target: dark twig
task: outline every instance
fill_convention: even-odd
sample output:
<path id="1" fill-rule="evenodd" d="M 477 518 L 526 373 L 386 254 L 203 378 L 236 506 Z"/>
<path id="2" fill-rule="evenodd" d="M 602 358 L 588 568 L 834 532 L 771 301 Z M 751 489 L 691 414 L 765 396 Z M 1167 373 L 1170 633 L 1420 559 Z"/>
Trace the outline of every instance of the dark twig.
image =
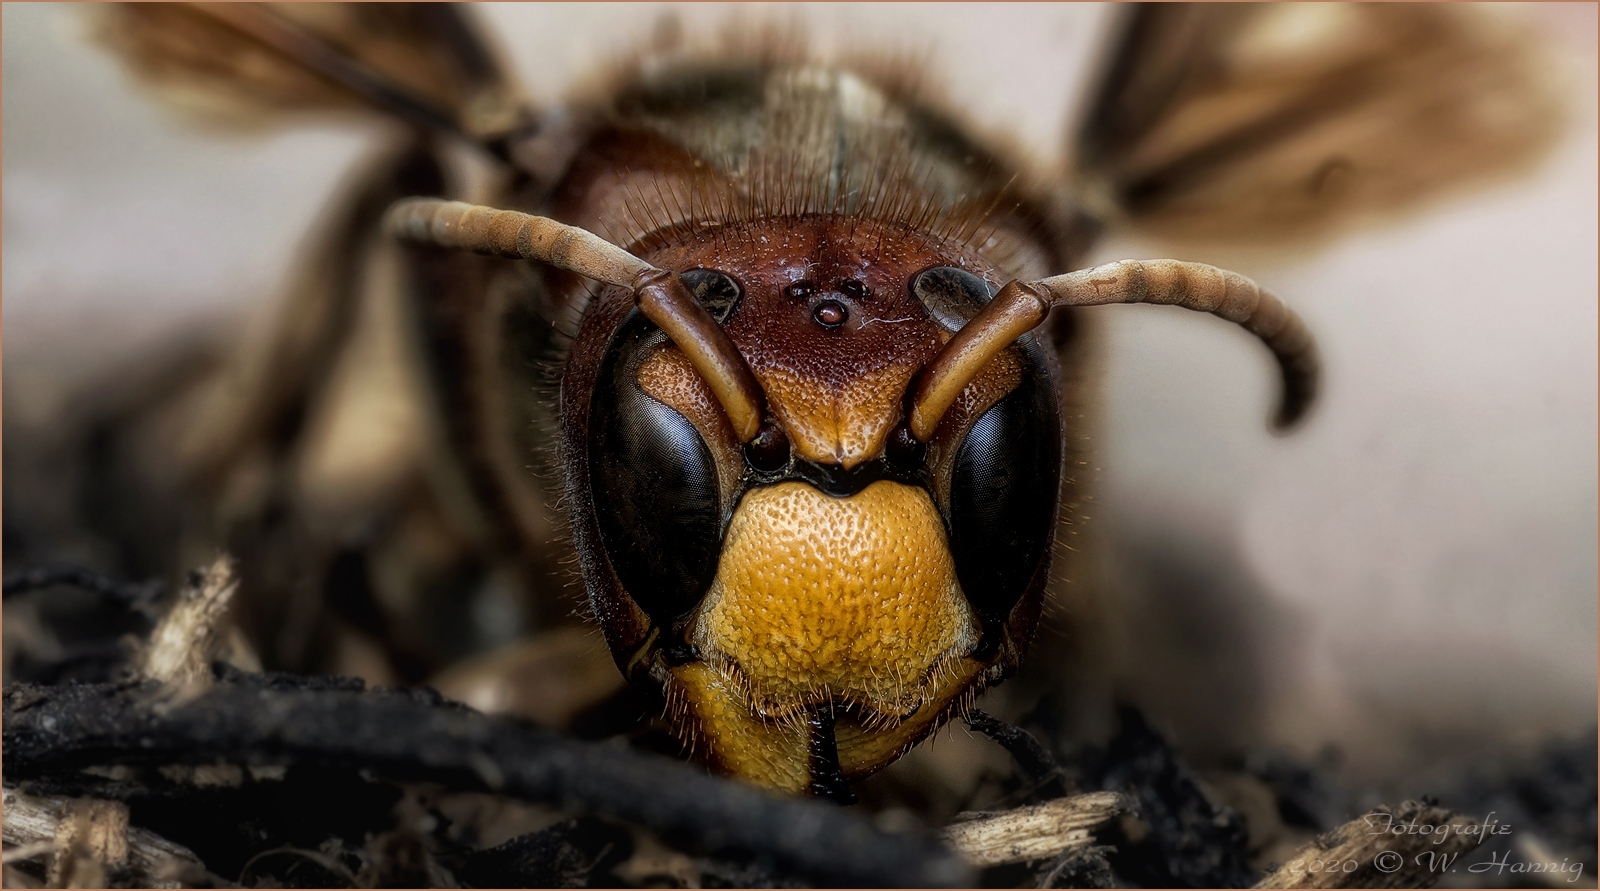
<path id="1" fill-rule="evenodd" d="M 452 874 L 471 888 L 511 888 L 600 887 L 617 881 L 608 873 L 611 868 L 627 859 L 634 851 L 633 841 L 626 830 L 592 818 L 569 819 L 544 830 L 514 838 L 495 847 L 475 852 L 453 866 Z"/>
<path id="2" fill-rule="evenodd" d="M 8 599 L 14 595 L 54 586 L 70 586 L 112 598 L 132 608 L 148 611 L 165 588 L 159 580 L 136 583 L 125 582 L 81 566 L 59 565 L 34 567 L 6 574 L 3 580 L 3 597 Z"/>
<path id="3" fill-rule="evenodd" d="M 823 884 L 958 886 L 971 880 L 970 868 L 930 837 L 886 832 L 852 813 L 821 802 L 784 798 L 704 774 L 693 767 L 657 756 L 574 741 L 524 723 L 484 715 L 421 690 L 339 688 L 323 679 L 237 674 L 187 704 L 161 703 L 154 685 L 11 686 L 5 693 L 3 738 L 8 782 L 42 778 L 59 783 L 95 784 L 98 778 L 80 771 L 94 765 L 154 766 L 215 763 L 288 764 L 363 771 L 395 780 L 435 782 L 454 789 L 485 790 L 634 823 L 690 849 L 733 856 L 765 855 L 777 866 Z M 116 790 L 84 789 L 104 796 Z"/>
<path id="4" fill-rule="evenodd" d="M 1120 880 L 1146 887 L 1248 887 L 1255 879 L 1254 871 L 1248 866 L 1248 834 L 1241 816 L 1209 799 L 1185 760 L 1132 706 L 1119 708 L 1120 729 L 1107 746 L 1104 764 L 1097 771 L 1096 786 L 1127 792 L 1136 799 L 1138 818 L 1122 828 L 1122 837 L 1109 839 L 1116 849 L 1107 857 Z"/>

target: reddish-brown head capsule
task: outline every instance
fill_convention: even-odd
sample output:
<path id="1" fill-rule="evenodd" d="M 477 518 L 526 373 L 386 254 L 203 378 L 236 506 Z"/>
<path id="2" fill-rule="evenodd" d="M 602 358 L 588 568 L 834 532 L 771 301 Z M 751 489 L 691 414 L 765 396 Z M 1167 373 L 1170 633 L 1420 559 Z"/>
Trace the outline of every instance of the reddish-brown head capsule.
<path id="1" fill-rule="evenodd" d="M 663 686 L 680 729 L 725 770 L 780 788 L 823 791 L 827 777 L 864 777 L 923 736 L 1024 644 L 1038 610 L 1057 507 L 1063 441 L 1053 364 L 1031 336 L 974 385 L 926 448 L 908 448 L 893 437 L 904 432 L 904 397 L 916 374 L 989 295 L 984 279 L 960 268 L 976 259 L 922 233 L 830 213 L 728 223 L 714 239 L 684 239 L 643 255 L 657 265 L 689 269 L 702 294 L 727 294 L 722 325 L 762 386 L 770 417 L 755 440 L 740 444 L 709 391 L 667 337 L 627 306 L 627 293 L 604 292 L 579 335 L 573 357 L 599 364 L 592 388 L 566 393 L 575 402 L 587 395 L 587 412 L 567 414 L 569 486 L 579 487 L 577 540 L 594 558 L 588 583 L 608 622 L 608 638 L 640 680 Z M 679 662 L 664 655 L 687 647 L 696 658 Z"/>
<path id="2" fill-rule="evenodd" d="M 797 64 L 683 68 L 658 71 L 625 87 L 611 109 L 616 125 L 592 134 L 557 195 L 552 214 L 609 237 L 656 268 L 676 270 L 719 323 L 760 386 L 766 415 L 755 437 L 743 438 L 678 343 L 640 314 L 626 288 L 606 288 L 587 307 L 562 380 L 562 452 L 567 494 L 589 593 L 617 659 L 636 681 L 661 688 L 675 726 L 713 765 L 768 786 L 835 795 L 913 746 L 994 678 L 1015 667 L 1039 612 L 1059 498 L 1063 454 L 1056 358 L 1028 335 L 967 384 L 932 436 L 914 440 L 907 434 L 907 394 L 927 364 L 990 297 L 996 282 L 1047 271 L 1063 261 L 1036 233 L 1042 212 L 1006 187 L 1013 175 L 993 154 L 953 134 L 929 112 L 852 73 Z M 682 102 L 712 85 L 724 100 L 711 109 Z M 690 126 L 709 113 L 718 126 Z"/>
<path id="3" fill-rule="evenodd" d="M 1056 303 L 1167 302 L 1220 313 L 1258 331 L 1308 383 L 1315 366 L 1305 333 L 1271 296 L 1214 269 L 1162 260 L 1047 279 L 1047 271 L 1073 267 L 1042 208 L 1009 186 L 1016 178 L 1000 160 L 911 102 L 849 72 L 805 64 L 664 68 L 624 86 L 555 189 L 550 218 L 430 201 L 403 203 L 390 216 L 390 230 L 410 240 L 534 259 L 605 284 L 555 279 L 556 297 L 583 309 L 560 384 L 561 475 L 588 594 L 617 662 L 633 681 L 659 690 L 686 745 L 724 771 L 776 788 L 847 798 L 849 781 L 877 771 L 1018 665 L 1040 613 L 1064 483 L 1063 368 L 1083 361 L 1076 349 L 1049 349 L 1032 331 Z"/>

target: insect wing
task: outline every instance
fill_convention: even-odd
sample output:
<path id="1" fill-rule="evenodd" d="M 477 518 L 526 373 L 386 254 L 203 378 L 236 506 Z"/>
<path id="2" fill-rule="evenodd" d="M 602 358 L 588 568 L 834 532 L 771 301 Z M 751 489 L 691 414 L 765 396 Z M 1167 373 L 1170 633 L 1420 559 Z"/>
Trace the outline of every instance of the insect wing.
<path id="1" fill-rule="evenodd" d="M 375 107 L 420 123 L 464 131 L 475 136 L 505 132 L 524 120 L 514 88 L 463 8 L 450 4 L 375 3 L 371 4 L 176 4 L 116 4 L 103 11 L 99 35 L 137 73 L 179 107 L 233 123 L 249 123 L 271 112 Z"/>
<path id="2" fill-rule="evenodd" d="M 1169 237 L 1217 242 L 1282 241 L 1315 237 L 1372 217 L 1404 209 L 1461 182 L 1515 171 L 1539 157 L 1558 131 L 1562 116 L 1553 79 L 1528 35 L 1501 16 L 1447 5 L 1399 4 L 1136 5 L 1127 16 L 1124 35 L 1074 140 L 1081 197 L 1094 210 Z"/>

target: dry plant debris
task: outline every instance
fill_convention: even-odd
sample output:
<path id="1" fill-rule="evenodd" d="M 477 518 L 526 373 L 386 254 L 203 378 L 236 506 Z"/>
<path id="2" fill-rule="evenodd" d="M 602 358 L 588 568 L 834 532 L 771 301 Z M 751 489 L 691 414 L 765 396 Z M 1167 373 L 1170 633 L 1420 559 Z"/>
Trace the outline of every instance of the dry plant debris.
<path id="1" fill-rule="evenodd" d="M 982 867 L 1054 859 L 1071 848 L 1091 846 L 1096 830 L 1131 809 L 1131 802 L 1123 795 L 1113 792 L 1097 792 L 1066 797 L 1000 812 L 963 814 L 942 832 L 943 839 L 972 864 Z"/>
<path id="2" fill-rule="evenodd" d="M 1440 878 L 1439 862 L 1446 862 L 1476 846 L 1483 838 L 1481 825 L 1426 802 L 1407 801 L 1397 808 L 1381 806 L 1331 832 L 1317 838 L 1257 884 L 1256 888 L 1397 888 L 1432 887 Z"/>
<path id="3" fill-rule="evenodd" d="M 1240 774 L 1266 791 L 1280 831 L 1290 823 L 1312 841 L 1261 879 L 1261 849 L 1250 845 L 1245 813 L 1231 810 L 1136 709 L 1123 708 L 1117 734 L 1100 750 L 1063 744 L 1045 704 L 1019 727 L 973 711 L 968 725 L 1000 744 L 1014 759 L 998 800 L 979 812 L 961 814 L 940 832 L 814 801 L 775 796 L 613 740 L 585 742 L 515 718 L 489 716 L 426 689 L 371 687 L 357 679 L 266 673 L 242 668 L 225 619 L 234 583 L 231 562 L 223 557 L 193 576 L 163 612 L 152 609 L 155 586 L 132 586 L 72 567 L 15 574 L 6 579 L 7 598 L 49 585 L 73 585 L 152 618 L 146 638 L 122 647 L 120 667 L 102 654 L 64 674 L 48 665 L 34 666 L 44 676 L 73 682 L 11 683 L 4 689 L 4 884 L 8 887 L 634 886 L 717 887 L 889 886 L 1080 887 L 1143 886 L 1422 887 L 1439 878 L 1420 855 L 1458 853 L 1473 844 L 1475 823 L 1426 801 L 1370 810 L 1350 823 L 1335 824 L 1362 810 L 1312 768 L 1268 759 L 1242 765 Z M 1474 806 L 1508 808 L 1526 829 L 1521 846 L 1571 845 L 1594 822 L 1593 740 L 1553 750 L 1503 776 L 1490 771 L 1457 788 Z M 1451 827 L 1449 839 L 1371 832 L 1374 819 Z"/>

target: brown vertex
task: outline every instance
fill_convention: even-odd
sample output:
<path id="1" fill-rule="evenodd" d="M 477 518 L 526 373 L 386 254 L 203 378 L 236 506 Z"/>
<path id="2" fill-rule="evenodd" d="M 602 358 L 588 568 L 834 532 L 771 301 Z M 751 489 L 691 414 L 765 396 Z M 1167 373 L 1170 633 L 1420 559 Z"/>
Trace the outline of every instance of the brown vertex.
<path id="1" fill-rule="evenodd" d="M 676 245 L 648 255 L 655 265 L 673 269 L 713 268 L 733 276 L 743 287 L 741 304 L 724 329 L 764 391 L 771 412 L 789 436 L 799 458 L 850 468 L 877 457 L 901 415 L 901 396 L 916 373 L 939 349 L 944 335 L 908 290 L 907 282 L 917 272 L 930 266 L 958 263 L 984 269 L 981 260 L 924 234 L 831 215 L 741 223 L 693 245 Z M 848 309 L 846 321 L 833 327 L 817 323 L 815 306 L 833 300 Z M 798 281 L 811 281 L 815 290 L 806 298 L 789 297 L 785 290 Z M 855 296 L 838 289 L 843 282 L 861 282 L 866 293 Z"/>

